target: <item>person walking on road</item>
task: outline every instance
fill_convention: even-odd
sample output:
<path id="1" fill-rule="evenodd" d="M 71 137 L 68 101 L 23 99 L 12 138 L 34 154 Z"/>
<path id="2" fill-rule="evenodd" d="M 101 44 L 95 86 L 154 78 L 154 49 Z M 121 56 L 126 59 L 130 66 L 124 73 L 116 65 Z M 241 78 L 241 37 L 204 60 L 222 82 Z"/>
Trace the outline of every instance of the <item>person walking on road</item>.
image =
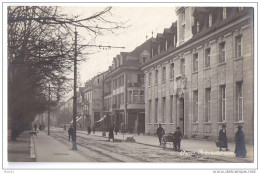
<path id="1" fill-rule="evenodd" d="M 92 128 L 93 134 L 95 134 L 95 123 Z"/>
<path id="2" fill-rule="evenodd" d="M 108 140 L 109 142 L 111 138 L 112 139 L 114 143 L 114 126 L 111 126 L 109 130 L 109 140 Z"/>
<path id="3" fill-rule="evenodd" d="M 163 136 L 165 133 L 164 129 L 160 126 L 162 125 L 160 123 L 159 126 L 157 130 L 157 135 L 159 139 L 160 147 L 161 145 L 161 140 Z"/>
<path id="4" fill-rule="evenodd" d="M 88 134 L 92 133 L 91 132 L 91 129 L 89 125 L 88 127 Z"/>
<path id="5" fill-rule="evenodd" d="M 34 124 L 34 131 L 37 131 L 37 124 Z"/>
<path id="6" fill-rule="evenodd" d="M 69 137 L 69 141 L 70 141 L 70 137 L 72 137 L 73 131 L 73 129 L 71 125 L 70 128 L 68 130 Z"/>
<path id="7" fill-rule="evenodd" d="M 114 130 L 117 136 L 118 128 L 114 122 Z"/>
<path id="8" fill-rule="evenodd" d="M 180 151 L 180 144 L 182 136 L 182 134 L 179 127 L 177 127 L 176 130 L 173 135 L 173 140 L 174 150 L 176 151 Z"/>
<path id="9" fill-rule="evenodd" d="M 246 156 L 247 150 L 246 152 L 245 141 L 245 135 L 243 131 L 242 130 L 242 126 L 240 125 L 236 128 L 238 128 L 238 130 L 235 135 L 235 143 L 236 141 L 235 152 L 234 152 L 236 155 L 236 157 L 240 157 L 245 158 Z"/>
<path id="10" fill-rule="evenodd" d="M 222 129 L 219 131 L 219 135 L 220 147 L 219 147 L 221 152 L 222 148 L 226 148 L 226 151 L 230 150 L 228 148 L 227 140 L 226 131 L 226 125 L 222 125 Z"/>

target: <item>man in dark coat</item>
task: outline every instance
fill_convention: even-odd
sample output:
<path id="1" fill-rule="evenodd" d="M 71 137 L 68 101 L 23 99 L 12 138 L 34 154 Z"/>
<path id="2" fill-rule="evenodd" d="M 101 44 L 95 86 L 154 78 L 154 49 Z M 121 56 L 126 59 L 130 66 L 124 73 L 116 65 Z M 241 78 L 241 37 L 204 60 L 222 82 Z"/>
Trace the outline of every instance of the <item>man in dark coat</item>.
<path id="1" fill-rule="evenodd" d="M 157 134 L 159 139 L 160 147 L 161 145 L 161 140 L 163 136 L 165 133 L 164 129 L 160 126 L 162 125 L 160 123 L 159 126 L 157 130 Z"/>
<path id="2" fill-rule="evenodd" d="M 227 140 L 226 131 L 226 125 L 222 125 L 222 128 L 219 132 L 219 141 L 221 142 L 220 149 L 221 150 L 223 149 L 221 148 L 226 148 L 226 151 L 230 150 L 228 148 Z"/>
<path id="3" fill-rule="evenodd" d="M 173 142 L 175 150 L 174 148 L 175 151 L 180 151 L 180 144 L 182 136 L 182 134 L 179 127 L 177 127 L 176 130 L 173 135 Z"/>
<path id="4" fill-rule="evenodd" d="M 92 133 L 91 132 L 91 128 L 92 127 L 88 126 L 88 134 Z"/>
<path id="5" fill-rule="evenodd" d="M 236 157 L 242 157 L 242 158 L 246 157 L 246 153 L 247 153 L 245 145 L 245 135 L 243 131 L 242 130 L 242 126 L 238 126 L 238 128 L 237 126 L 238 130 L 235 135 L 235 139 L 236 143 L 235 151 Z"/>
<path id="6" fill-rule="evenodd" d="M 111 126 L 109 130 L 109 142 L 110 140 L 111 139 L 112 139 L 114 143 L 114 126 Z"/>
<path id="7" fill-rule="evenodd" d="M 95 134 L 95 123 L 92 128 L 93 134 Z"/>
<path id="8" fill-rule="evenodd" d="M 69 137 L 69 141 L 70 141 L 70 137 L 72 137 L 73 131 L 73 129 L 71 125 L 70 128 L 68 130 Z"/>
<path id="9" fill-rule="evenodd" d="M 37 124 L 34 124 L 34 130 L 37 131 Z"/>

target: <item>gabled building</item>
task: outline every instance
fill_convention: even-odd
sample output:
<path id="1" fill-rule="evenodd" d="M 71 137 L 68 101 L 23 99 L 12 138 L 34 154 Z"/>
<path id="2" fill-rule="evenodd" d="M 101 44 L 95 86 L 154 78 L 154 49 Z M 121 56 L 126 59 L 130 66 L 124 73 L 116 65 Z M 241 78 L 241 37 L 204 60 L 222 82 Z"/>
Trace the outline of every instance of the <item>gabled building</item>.
<path id="1" fill-rule="evenodd" d="M 140 69 L 140 65 L 150 59 L 150 39 L 130 53 L 122 52 L 113 59 L 113 64 L 109 69 L 108 73 L 105 78 L 104 90 L 104 107 L 107 118 L 106 126 L 111 126 L 109 125 L 114 124 L 121 130 L 123 129 L 127 131 L 132 132 L 136 131 L 143 132 L 145 131 L 145 121 L 144 98 L 144 77 L 142 72 Z"/>
<path id="2" fill-rule="evenodd" d="M 145 75 L 145 114 L 146 112 L 145 132 L 155 132 L 160 122 L 167 132 L 172 132 L 178 125 L 185 137 L 206 138 L 216 139 L 218 132 L 224 123 L 227 128 L 227 135 L 229 140 L 233 140 L 238 125 L 243 125 L 246 136 L 246 141 L 252 143 L 254 135 L 253 129 L 254 111 L 254 75 L 253 12 L 253 8 L 233 7 L 179 7 L 175 9 L 178 17 L 177 24 L 174 46 L 162 52 L 164 45 L 168 45 L 168 41 L 164 40 L 161 34 L 157 35 L 152 41 L 151 59 L 146 62 L 141 68 Z"/>
<path id="3" fill-rule="evenodd" d="M 102 126 L 100 123 L 95 123 L 102 118 L 102 114 L 103 96 L 103 80 L 106 74 L 106 72 L 104 72 L 102 73 L 97 75 L 85 83 L 85 88 L 84 86 L 81 90 L 80 88 L 83 98 L 82 105 L 83 105 L 82 109 L 84 124 L 85 125 L 84 127 L 86 130 L 88 126 L 93 127 L 94 124 L 97 130 L 101 130 Z"/>

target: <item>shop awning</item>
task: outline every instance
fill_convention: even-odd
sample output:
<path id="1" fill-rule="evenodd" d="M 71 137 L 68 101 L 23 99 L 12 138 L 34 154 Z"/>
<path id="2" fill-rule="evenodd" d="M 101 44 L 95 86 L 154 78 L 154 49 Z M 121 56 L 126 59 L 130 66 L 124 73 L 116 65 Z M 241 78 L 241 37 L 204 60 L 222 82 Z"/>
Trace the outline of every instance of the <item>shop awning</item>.
<path id="1" fill-rule="evenodd" d="M 81 116 L 77 117 L 76 118 L 76 122 L 77 122 L 83 117 Z M 73 119 L 70 123 L 71 125 L 73 123 Z"/>
<path id="2" fill-rule="evenodd" d="M 95 122 L 95 123 L 103 121 L 106 117 L 106 115 L 104 115 L 101 119 Z"/>

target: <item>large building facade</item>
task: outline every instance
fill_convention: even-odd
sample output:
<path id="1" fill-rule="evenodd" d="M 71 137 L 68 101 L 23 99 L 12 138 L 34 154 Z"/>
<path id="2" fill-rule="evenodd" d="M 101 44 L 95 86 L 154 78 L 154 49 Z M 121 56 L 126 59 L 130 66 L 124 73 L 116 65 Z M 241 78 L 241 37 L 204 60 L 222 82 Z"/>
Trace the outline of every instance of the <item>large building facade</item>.
<path id="1" fill-rule="evenodd" d="M 152 48 L 151 53 L 153 56 L 141 68 L 145 75 L 145 132 L 149 132 L 154 133 L 160 123 L 167 132 L 173 132 L 176 127 L 180 127 L 185 137 L 189 138 L 193 137 L 195 138 L 214 139 L 218 136 L 218 132 L 224 123 L 227 127 L 227 135 L 229 140 L 233 140 L 238 125 L 243 125 L 246 136 L 246 141 L 252 144 L 254 135 L 253 129 L 254 125 L 254 71 L 253 14 L 253 8 L 231 7 L 180 7 L 175 9 L 178 17 L 176 29 L 178 30 L 174 36 L 174 42 L 173 46 L 163 52 L 159 51 L 155 54 Z M 168 35 L 162 34 L 161 39 L 157 36 L 155 44 L 155 50 L 161 50 L 164 45 L 168 45 L 167 41 Z"/>

